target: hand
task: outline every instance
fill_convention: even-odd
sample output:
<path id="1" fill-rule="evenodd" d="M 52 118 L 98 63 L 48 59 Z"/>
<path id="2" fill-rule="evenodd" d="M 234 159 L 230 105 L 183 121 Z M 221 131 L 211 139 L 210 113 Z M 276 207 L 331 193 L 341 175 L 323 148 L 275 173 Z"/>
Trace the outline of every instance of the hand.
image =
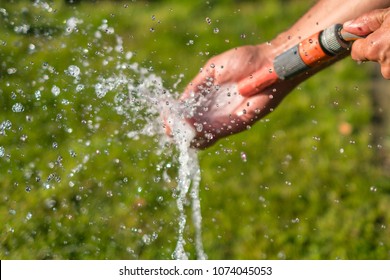
<path id="1" fill-rule="evenodd" d="M 364 36 L 369 35 L 364 39 L 360 39 L 354 42 L 352 46 L 351 55 L 352 58 L 357 61 L 366 61 L 366 60 L 378 62 L 381 66 L 381 71 L 384 78 L 390 79 L 390 8 L 385 9 L 375 10 L 359 17 L 352 21 L 349 21 L 344 24 L 344 30 L 357 35 Z"/>
<path id="2" fill-rule="evenodd" d="M 207 62 L 200 72 L 187 87 L 180 100 L 193 113 L 186 120 L 196 128 L 196 135 L 192 143 L 193 147 L 202 149 L 211 145 L 221 138 L 245 130 L 258 120 L 272 111 L 280 102 L 299 82 L 295 80 L 283 81 L 279 81 L 273 85 L 250 97 L 245 97 L 238 94 L 235 85 L 241 80 L 249 76 L 256 71 L 262 68 L 267 69 L 275 57 L 275 46 L 268 44 L 264 44 L 256 46 L 244 46 L 230 50 L 212 58 Z"/>

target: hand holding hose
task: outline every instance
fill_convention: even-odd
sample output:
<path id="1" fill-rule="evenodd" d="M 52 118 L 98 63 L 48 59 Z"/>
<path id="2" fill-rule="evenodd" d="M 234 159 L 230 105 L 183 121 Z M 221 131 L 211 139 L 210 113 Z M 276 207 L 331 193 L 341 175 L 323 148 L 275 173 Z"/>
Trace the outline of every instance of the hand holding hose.
<path id="1" fill-rule="evenodd" d="M 264 44 L 257 46 L 246 46 L 230 50 L 209 60 L 204 67 L 187 88 L 181 99 L 184 103 L 188 100 L 196 100 L 195 111 L 192 117 L 187 120 L 196 130 L 196 136 L 192 144 L 197 148 L 204 148 L 211 145 L 219 138 L 242 131 L 273 110 L 288 93 L 298 84 L 310 75 L 301 75 L 305 72 L 313 73 L 337 56 L 345 54 L 350 46 L 350 41 L 361 38 L 342 30 L 342 25 L 338 24 L 319 32 L 303 40 L 298 44 L 276 56 L 273 51 L 275 47 L 269 44 Z"/>
<path id="2" fill-rule="evenodd" d="M 362 36 L 367 36 L 365 39 L 356 41 L 352 46 L 351 55 L 352 59 L 359 61 L 377 61 L 381 66 L 381 71 L 384 78 L 390 79 L 390 8 L 385 9 L 375 10 L 359 17 L 354 20 L 346 22 L 343 27 L 346 31 Z"/>
<path id="3" fill-rule="evenodd" d="M 390 79 L 390 49 L 389 45 L 390 37 L 390 9 L 378 10 L 366 14 L 343 25 L 334 25 L 305 39 L 295 46 L 276 56 L 273 50 L 278 47 L 266 44 L 236 48 L 210 59 L 187 88 L 181 99 L 184 103 L 189 99 L 202 101 L 200 106 L 196 108 L 195 112 L 187 121 L 196 128 L 196 135 L 192 143 L 195 148 L 206 148 L 222 137 L 242 131 L 273 110 L 280 102 L 294 87 L 307 78 L 348 54 L 352 41 L 358 40 L 352 45 L 352 58 L 356 60 L 367 60 L 376 61 L 381 64 L 382 73 L 385 78 Z"/>

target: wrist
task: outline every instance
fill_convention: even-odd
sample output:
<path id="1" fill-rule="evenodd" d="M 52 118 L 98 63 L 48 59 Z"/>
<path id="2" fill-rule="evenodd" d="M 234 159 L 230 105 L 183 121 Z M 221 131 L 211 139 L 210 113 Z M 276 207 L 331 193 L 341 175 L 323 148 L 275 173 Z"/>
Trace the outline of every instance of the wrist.
<path id="1" fill-rule="evenodd" d="M 290 35 L 294 33 L 293 32 L 285 31 L 276 36 L 273 40 L 271 40 L 269 44 L 272 49 L 272 53 L 276 56 L 293 47 L 301 42 L 303 38 L 299 35 Z"/>
<path id="2" fill-rule="evenodd" d="M 275 58 L 283 53 L 299 44 L 304 38 L 297 34 L 297 32 L 286 31 L 286 32 L 281 33 L 271 41 L 265 44 L 262 44 L 267 52 L 267 56 L 270 60 L 272 64 L 274 64 Z M 294 75 L 289 78 L 281 79 L 286 81 L 285 82 L 294 86 L 300 83 L 308 78 L 318 71 L 323 67 L 318 66 L 314 68 L 309 67 L 308 69 L 304 71 L 300 74 Z M 296 35 L 290 35 L 294 34 Z"/>

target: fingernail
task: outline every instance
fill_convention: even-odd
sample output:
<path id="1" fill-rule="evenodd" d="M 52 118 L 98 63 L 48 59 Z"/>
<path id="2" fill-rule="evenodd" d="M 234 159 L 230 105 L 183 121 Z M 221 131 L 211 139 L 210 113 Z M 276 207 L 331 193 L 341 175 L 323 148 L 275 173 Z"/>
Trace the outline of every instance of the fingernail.
<path id="1" fill-rule="evenodd" d="M 344 26 L 348 26 L 352 24 L 353 22 L 353 20 L 348 20 L 350 21 L 346 21 L 343 25 Z"/>

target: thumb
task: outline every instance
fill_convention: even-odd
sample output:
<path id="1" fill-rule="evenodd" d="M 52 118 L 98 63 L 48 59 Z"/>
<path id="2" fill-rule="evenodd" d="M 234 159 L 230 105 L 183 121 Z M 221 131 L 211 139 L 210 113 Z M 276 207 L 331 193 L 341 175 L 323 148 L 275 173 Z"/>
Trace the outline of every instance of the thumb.
<path id="1" fill-rule="evenodd" d="M 377 9 L 379 10 L 374 10 L 363 15 L 353 20 L 348 21 L 344 23 L 343 28 L 346 31 L 360 36 L 364 36 L 369 34 L 380 28 L 386 17 L 389 13 L 389 9 Z"/>

